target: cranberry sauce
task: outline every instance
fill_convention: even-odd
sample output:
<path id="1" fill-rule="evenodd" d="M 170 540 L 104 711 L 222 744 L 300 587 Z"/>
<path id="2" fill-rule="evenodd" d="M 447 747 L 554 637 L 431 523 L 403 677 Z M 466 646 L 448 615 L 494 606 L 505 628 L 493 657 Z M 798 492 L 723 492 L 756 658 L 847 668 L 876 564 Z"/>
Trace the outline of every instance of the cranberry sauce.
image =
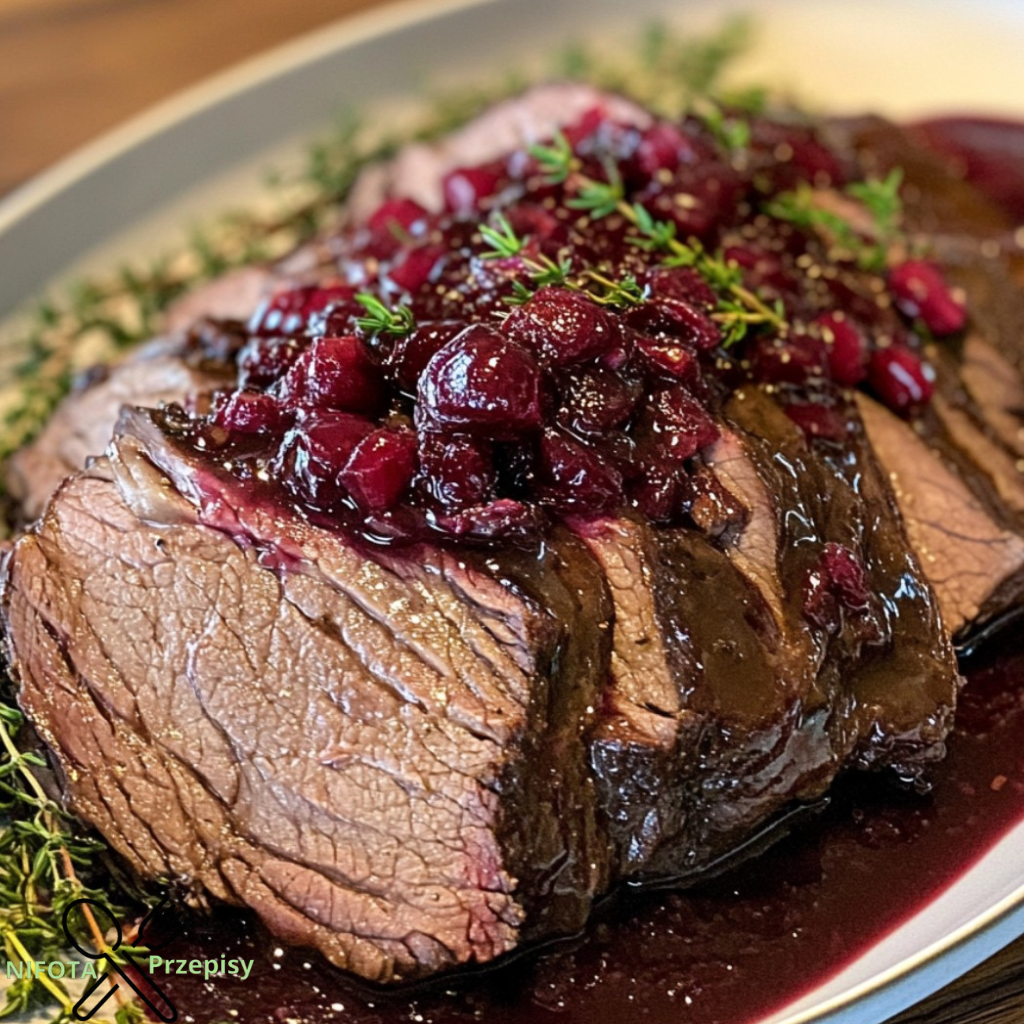
<path id="1" fill-rule="evenodd" d="M 347 1022 L 351 1024 L 396 1024 L 400 1021 L 460 1024 L 483 1020 L 491 1024 L 615 1024 L 643 1020 L 658 1024 L 748 1024 L 821 983 L 947 886 L 1024 815 L 1024 650 L 1018 648 L 972 674 L 961 702 L 947 760 L 935 768 L 935 788 L 929 797 L 909 794 L 862 775 L 839 783 L 829 809 L 761 856 L 712 883 L 685 893 L 647 893 L 607 906 L 578 941 L 539 952 L 482 975 L 446 977 L 426 988 L 382 994 L 359 988 L 312 953 L 283 948 L 249 919 L 220 908 L 211 921 L 194 921 L 165 949 L 164 957 L 201 958 L 240 956 L 255 961 L 250 979 L 159 976 L 185 1022 L 256 1024 Z"/>
<path id="2" fill-rule="evenodd" d="M 335 265 L 326 277 L 276 293 L 252 316 L 238 361 L 238 389 L 218 396 L 212 412 L 191 422 L 192 442 L 245 478 L 269 486 L 279 499 L 383 543 L 432 537 L 481 541 L 538 532 L 553 517 L 632 509 L 658 524 L 693 525 L 691 510 L 701 495 L 700 453 L 718 438 L 717 411 L 730 390 L 750 380 L 770 385 L 812 443 L 843 443 L 850 388 L 865 387 L 901 415 L 914 415 L 931 397 L 934 375 L 921 356 L 923 341 L 961 333 L 966 311 L 935 265 L 913 250 L 900 231 L 899 175 L 864 181 L 854 157 L 830 151 L 807 123 L 729 116 L 653 122 L 641 129 L 614 122 L 597 108 L 547 142 L 482 166 L 452 170 L 443 181 L 444 210 L 432 213 L 408 199 L 389 198 L 367 219 L 326 242 Z"/>

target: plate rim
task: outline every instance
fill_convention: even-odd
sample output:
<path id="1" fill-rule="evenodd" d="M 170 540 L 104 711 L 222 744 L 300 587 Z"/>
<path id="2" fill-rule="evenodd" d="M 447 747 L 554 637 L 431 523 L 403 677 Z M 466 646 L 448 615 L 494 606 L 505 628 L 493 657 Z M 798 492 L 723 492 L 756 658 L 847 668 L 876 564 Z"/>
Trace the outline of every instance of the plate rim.
<path id="1" fill-rule="evenodd" d="M 255 54 L 177 91 L 108 129 L 40 170 L 0 199 L 0 237 L 19 222 L 87 176 L 148 141 L 203 112 L 268 81 L 343 49 L 430 21 L 442 15 L 500 4 L 503 0 L 386 0 L 379 6 L 346 15 Z"/>

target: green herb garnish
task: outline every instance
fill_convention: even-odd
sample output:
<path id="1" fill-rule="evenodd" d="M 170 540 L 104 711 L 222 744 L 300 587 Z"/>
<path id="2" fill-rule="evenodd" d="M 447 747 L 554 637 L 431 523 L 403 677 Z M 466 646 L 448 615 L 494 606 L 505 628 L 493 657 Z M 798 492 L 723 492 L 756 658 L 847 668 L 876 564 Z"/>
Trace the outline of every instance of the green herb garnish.
<path id="1" fill-rule="evenodd" d="M 357 318 L 356 323 L 367 332 L 401 335 L 408 334 L 415 330 L 416 324 L 412 311 L 405 303 L 390 308 L 374 295 L 364 292 L 356 294 L 355 299 L 366 311 L 366 315 Z"/>
<path id="2" fill-rule="evenodd" d="M 576 166 L 576 160 L 569 141 L 560 129 L 555 135 L 553 142 L 549 145 L 540 144 L 529 147 L 528 151 L 537 161 L 541 172 L 548 181 L 554 184 L 560 184 L 566 181 Z"/>
<path id="3" fill-rule="evenodd" d="M 489 243 L 492 248 L 481 255 L 485 258 L 507 258 L 516 256 L 522 249 L 524 243 L 516 234 L 504 214 L 498 213 L 493 217 L 496 227 L 485 225 L 480 227 L 480 232 L 485 241 Z"/>
<path id="4" fill-rule="evenodd" d="M 616 168 L 611 165 L 608 169 L 609 181 L 603 182 L 588 178 L 581 178 L 577 194 L 567 201 L 567 207 L 587 212 L 593 219 L 601 219 L 620 209 L 624 199 L 624 186 Z"/>
<path id="5" fill-rule="evenodd" d="M 884 179 L 873 179 L 848 185 L 843 193 L 862 205 L 871 223 L 867 230 L 861 230 L 840 214 L 821 205 L 818 192 L 807 183 L 802 183 L 793 191 L 779 195 L 765 206 L 765 211 L 771 216 L 805 230 L 822 232 L 832 240 L 835 259 L 852 259 L 860 269 L 877 273 L 885 269 L 888 251 L 891 245 L 901 239 L 899 227 L 902 217 L 902 206 L 899 190 L 902 180 L 902 171 L 896 168 Z"/>

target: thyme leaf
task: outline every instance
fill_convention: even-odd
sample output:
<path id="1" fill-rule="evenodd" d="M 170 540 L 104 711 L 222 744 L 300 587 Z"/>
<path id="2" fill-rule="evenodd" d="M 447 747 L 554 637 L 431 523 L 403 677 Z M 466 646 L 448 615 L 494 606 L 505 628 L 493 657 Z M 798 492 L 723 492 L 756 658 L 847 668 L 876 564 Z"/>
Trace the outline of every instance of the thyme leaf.
<path id="1" fill-rule="evenodd" d="M 540 170 L 546 180 L 553 184 L 560 184 L 565 182 L 576 166 L 576 159 L 568 139 L 562 131 L 558 130 L 555 134 L 552 143 L 532 145 L 528 149 L 529 154 L 537 161 Z"/>
<path id="2" fill-rule="evenodd" d="M 506 216 L 501 212 L 492 217 L 497 226 L 493 227 L 486 225 L 480 226 L 480 232 L 485 241 L 489 243 L 492 248 L 481 255 L 485 258 L 507 258 L 516 256 L 522 250 L 524 243 L 515 233 Z"/>
<path id="3" fill-rule="evenodd" d="M 411 333 L 416 327 L 415 317 L 411 309 L 406 304 L 400 304 L 392 308 L 387 307 L 379 298 L 369 293 L 363 292 L 355 296 L 356 300 L 366 311 L 366 315 L 357 318 L 356 322 L 362 328 L 373 333 L 386 333 L 399 336 Z"/>
<path id="4" fill-rule="evenodd" d="M 601 219 L 616 211 L 623 202 L 625 193 L 623 183 L 616 168 L 612 167 L 609 170 L 609 181 L 603 182 L 584 177 L 580 179 L 579 188 L 575 196 L 567 200 L 567 206 L 587 212 L 594 219 Z"/>
<path id="5" fill-rule="evenodd" d="M 777 196 L 765 206 L 765 213 L 805 230 L 821 232 L 832 240 L 836 258 L 850 258 L 860 269 L 878 273 L 885 269 L 888 251 L 892 244 L 901 240 L 902 203 L 899 192 L 902 181 L 902 169 L 896 168 L 883 179 L 870 178 L 862 182 L 852 183 L 845 188 L 844 195 L 862 205 L 870 223 L 866 230 L 859 229 L 839 213 L 822 205 L 819 194 L 805 181 L 792 191 Z"/>

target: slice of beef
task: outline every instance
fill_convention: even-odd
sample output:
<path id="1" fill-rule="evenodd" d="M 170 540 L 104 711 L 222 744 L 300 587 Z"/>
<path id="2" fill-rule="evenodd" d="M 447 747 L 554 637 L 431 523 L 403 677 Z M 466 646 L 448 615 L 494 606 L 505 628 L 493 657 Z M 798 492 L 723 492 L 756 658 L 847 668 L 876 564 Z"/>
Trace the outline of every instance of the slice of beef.
<path id="1" fill-rule="evenodd" d="M 1024 533 L 1024 293 L 1003 246 L 1015 227 L 1005 210 L 967 184 L 954 166 L 923 145 L 914 132 L 878 119 L 865 119 L 843 126 L 864 161 L 883 173 L 899 165 L 905 174 L 905 223 L 912 232 L 928 233 L 931 251 L 944 262 L 952 281 L 965 292 L 971 320 L 964 340 L 940 341 L 929 347 L 929 358 L 938 370 L 938 394 L 913 430 L 864 399 L 861 404 L 875 450 L 894 479 L 911 539 L 940 598 L 947 626 L 963 640 L 997 620 L 1024 596 L 1021 557 Z"/>
<path id="2" fill-rule="evenodd" d="M 185 331 L 201 318 L 246 321 L 263 300 L 280 285 L 282 276 L 274 266 L 248 266 L 231 271 L 188 293 L 169 306 L 164 316 L 164 328 L 169 332 Z"/>
<path id="3" fill-rule="evenodd" d="M 1024 586 L 1024 539 L 997 522 L 956 471 L 906 423 L 864 395 L 857 398 L 870 442 L 888 474 L 912 545 L 937 596 L 946 626 L 954 635 L 973 624 L 983 624 L 1018 599 Z"/>
<path id="4" fill-rule="evenodd" d="M 430 211 L 442 208 L 442 180 L 447 172 L 457 167 L 474 166 L 504 157 L 514 151 L 549 138 L 561 127 L 571 124 L 592 109 L 599 108 L 616 122 L 643 127 L 651 123 L 651 114 L 627 99 L 578 82 L 555 82 L 536 86 L 511 99 L 495 104 L 470 122 L 435 142 L 408 144 L 390 161 L 368 168 L 358 179 L 349 198 L 348 213 L 356 222 L 365 220 L 387 196 L 399 196 L 414 199 Z"/>
<path id="5" fill-rule="evenodd" d="M 830 130 L 841 146 L 855 148 L 866 171 L 882 177 L 896 167 L 901 167 L 907 187 L 902 190 L 906 225 L 912 230 L 927 233 L 933 240 L 959 236 L 990 238 L 1011 229 L 1006 212 L 966 181 L 954 164 L 927 148 L 912 130 L 877 116 L 867 116 L 833 121 Z"/>
<path id="6" fill-rule="evenodd" d="M 236 373 L 232 358 L 243 337 L 231 324 L 198 324 L 192 331 L 156 339 L 131 352 L 124 360 L 110 367 L 101 367 L 86 375 L 60 403 L 38 436 L 11 457 L 4 467 L 4 482 L 11 497 L 18 503 L 19 516 L 25 523 L 36 519 L 59 484 L 72 473 L 85 467 L 88 458 L 101 454 L 107 446 L 123 406 L 155 408 L 167 403 L 202 404 L 202 397 L 234 383 Z"/>
<path id="7" fill-rule="evenodd" d="M 133 413 L 106 457 L 62 486 L 34 531 L 20 540 L 8 564 L 3 601 L 9 649 L 22 705 L 59 760 L 72 811 L 99 829 L 135 869 L 149 876 L 183 878 L 215 895 L 254 908 L 283 939 L 318 947 L 330 960 L 372 980 L 389 981 L 494 958 L 532 937 L 580 927 L 594 893 L 607 888 L 607 857 L 584 776 L 583 726 L 596 698 L 603 660 L 596 625 L 602 590 L 551 564 L 546 585 L 576 612 L 559 619 L 527 595 L 458 555 L 427 548 L 402 557 L 362 550 L 279 509 L 263 508 L 173 449 L 148 417 Z"/>
<path id="8" fill-rule="evenodd" d="M 744 531 L 707 537 L 696 530 L 654 530 L 623 519 L 552 533 L 540 552 L 453 553 L 423 546 L 400 554 L 362 546 L 300 519 L 179 446 L 151 413 L 128 413 L 108 456 L 64 484 L 33 531 L 18 542 L 8 564 L 2 602 L 8 644 L 25 711 L 56 755 L 73 812 L 94 824 L 140 873 L 181 878 L 214 896 L 248 905 L 287 941 L 318 947 L 331 961 L 377 981 L 392 981 L 495 958 L 531 940 L 580 928 L 596 896 L 618 879 L 673 877 L 709 868 L 792 802 L 816 799 L 840 770 L 870 748 L 875 765 L 909 764 L 911 741 L 889 726 L 898 699 L 919 710 L 916 754 L 929 757 L 946 732 L 955 679 L 940 632 L 930 642 L 945 688 L 929 708 L 907 698 L 864 699 L 865 665 L 888 666 L 888 686 L 915 694 L 919 683 L 892 654 L 892 637 L 850 616 L 825 629 L 804 618 L 803 575 L 829 540 L 857 528 L 836 501 L 847 482 L 814 453 L 769 398 L 753 392 L 727 411 L 728 444 L 716 467 L 740 502 L 767 503 L 770 511 L 751 507 Z M 906 620 L 911 647 L 927 600 L 907 578 L 901 594 L 879 590 L 877 598 Z M 873 589 L 886 578 L 868 561 Z"/>
<path id="9" fill-rule="evenodd" d="M 713 545 L 692 531 L 665 531 L 661 539 L 663 635 L 688 648 L 696 670 L 685 704 L 705 722 L 699 752 L 697 807 L 689 837 L 671 853 L 676 864 L 724 854 L 792 799 L 812 801 L 822 794 L 842 767 L 892 768 L 910 780 L 920 777 L 923 765 L 943 756 L 959 682 L 954 656 L 929 588 L 908 546 L 891 496 L 853 417 L 851 438 L 833 450 L 809 444 L 776 403 L 760 388 L 740 391 L 726 406 L 724 435 L 707 460 L 727 490 L 749 509 L 746 527 Z M 862 566 L 869 599 L 863 608 L 811 610 L 812 589 L 826 551 L 839 546 Z"/>
<path id="10" fill-rule="evenodd" d="M 610 621 L 612 641 L 607 684 L 590 739 L 590 757 L 600 804 L 606 815 L 619 873 L 625 877 L 649 870 L 660 848 L 684 834 L 694 806 L 688 777 L 704 725 L 701 716 L 685 706 L 696 675 L 690 650 L 675 651 L 659 614 L 657 593 L 663 573 L 659 534 L 639 521 L 622 518 L 579 521 L 573 525 L 605 577 L 614 610 Z"/>
<path id="11" fill-rule="evenodd" d="M 959 681 L 954 656 L 930 591 L 906 539 L 892 495 L 859 429 L 842 449 L 823 451 L 811 446 L 766 392 L 747 388 L 727 407 L 721 440 L 707 457 L 708 467 L 732 502 L 747 509 L 742 526 L 711 536 L 692 530 L 655 530 L 627 518 L 574 524 L 606 575 L 614 607 L 613 644 L 608 687 L 591 740 L 592 762 L 623 875 L 680 876 L 706 870 L 795 801 L 814 802 L 843 767 L 889 768 L 914 781 L 925 765 L 943 755 Z M 833 625 L 808 620 L 806 587 L 827 545 L 841 545 L 863 563 L 872 605 L 854 613 L 834 609 Z"/>
<path id="12" fill-rule="evenodd" d="M 840 717 L 835 727 L 856 730 L 855 760 L 863 767 L 887 766 L 913 778 L 924 764 L 942 756 L 960 680 L 946 627 L 920 561 L 911 545 L 891 487 L 855 407 L 843 409 L 847 428 L 842 442 L 808 441 L 761 389 L 747 388 L 726 407 L 732 423 L 743 432 L 753 461 L 773 497 L 777 571 L 768 577 L 778 589 L 778 606 L 787 607 L 793 633 L 799 629 L 798 618 L 828 617 L 829 609 L 810 610 L 815 597 L 808 589 L 812 576 L 820 573 L 823 548 L 839 544 L 863 567 L 865 589 L 871 599 L 863 609 L 845 608 L 841 627 L 818 637 L 819 687 L 847 693 L 850 703 L 847 717 Z M 835 741 L 836 749 L 845 749 L 845 739 Z"/>

